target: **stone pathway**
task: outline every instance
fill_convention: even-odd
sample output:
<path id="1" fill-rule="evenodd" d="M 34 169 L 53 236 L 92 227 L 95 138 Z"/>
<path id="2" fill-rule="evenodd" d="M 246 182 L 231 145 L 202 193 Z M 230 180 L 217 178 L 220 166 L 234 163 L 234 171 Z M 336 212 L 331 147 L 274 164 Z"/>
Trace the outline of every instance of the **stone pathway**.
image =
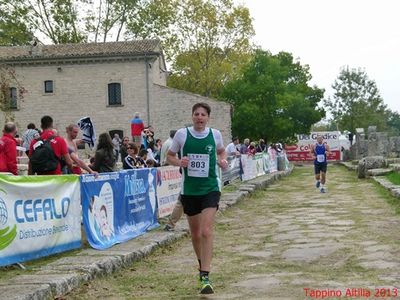
<path id="1" fill-rule="evenodd" d="M 207 299 L 315 299 L 318 294 L 320 299 L 326 293 L 325 299 L 340 299 L 350 295 L 355 299 L 373 299 L 377 288 L 382 299 L 395 298 L 400 287 L 400 243 L 399 238 L 400 216 L 394 214 L 391 206 L 385 202 L 386 195 L 371 181 L 357 179 L 353 172 L 348 172 L 344 167 L 330 166 L 328 176 L 328 194 L 320 194 L 315 190 L 311 167 L 298 167 L 291 176 L 243 200 L 236 206 L 218 216 L 212 277 L 217 293 Z M 198 299 L 196 281 L 196 265 L 189 239 L 184 239 L 168 249 L 161 250 L 144 261 L 112 276 L 89 283 L 66 297 L 66 299 Z"/>

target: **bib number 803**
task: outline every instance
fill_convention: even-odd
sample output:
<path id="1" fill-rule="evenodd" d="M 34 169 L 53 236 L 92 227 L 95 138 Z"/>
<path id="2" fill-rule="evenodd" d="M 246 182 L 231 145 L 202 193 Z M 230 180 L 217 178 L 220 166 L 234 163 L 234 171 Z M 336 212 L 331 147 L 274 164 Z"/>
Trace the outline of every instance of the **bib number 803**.
<path id="1" fill-rule="evenodd" d="M 204 169 L 206 165 L 207 164 L 203 161 L 191 161 L 190 163 L 190 167 L 193 168 L 200 169 Z"/>

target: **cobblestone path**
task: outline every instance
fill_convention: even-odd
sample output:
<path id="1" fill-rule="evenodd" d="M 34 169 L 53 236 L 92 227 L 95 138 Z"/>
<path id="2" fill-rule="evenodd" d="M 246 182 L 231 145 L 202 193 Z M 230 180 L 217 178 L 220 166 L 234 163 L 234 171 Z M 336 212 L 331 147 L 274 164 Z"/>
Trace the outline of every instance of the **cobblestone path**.
<path id="1" fill-rule="evenodd" d="M 216 294 L 206 299 L 314 299 L 318 296 L 325 299 L 379 299 L 400 298 L 396 291 L 400 286 L 400 243 L 399 239 L 400 217 L 393 212 L 394 208 L 384 200 L 389 196 L 369 180 L 358 180 L 354 174 L 339 166 L 330 166 L 328 172 L 328 193 L 321 195 L 314 186 L 311 166 L 296 168 L 292 175 L 244 199 L 237 205 L 220 214 L 217 219 L 215 247 L 211 277 L 215 286 Z M 87 284 L 67 297 L 67 299 L 199 299 L 197 284 L 197 266 L 188 237 L 167 248 L 161 249 L 143 261 L 106 278 L 101 278 Z"/>

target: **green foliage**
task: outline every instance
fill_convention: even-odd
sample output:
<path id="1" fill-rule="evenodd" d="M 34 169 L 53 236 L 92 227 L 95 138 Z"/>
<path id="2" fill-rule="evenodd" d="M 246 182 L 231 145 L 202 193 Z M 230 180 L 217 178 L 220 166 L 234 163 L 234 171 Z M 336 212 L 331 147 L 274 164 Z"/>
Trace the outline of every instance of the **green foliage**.
<path id="1" fill-rule="evenodd" d="M 249 64 L 244 69 L 238 78 L 227 83 L 222 93 L 222 97 L 234 105 L 232 124 L 233 134 L 244 138 L 258 139 L 262 137 L 270 141 L 286 141 L 293 140 L 296 134 L 309 132 L 312 124 L 318 122 L 325 116 L 325 112 L 317 106 L 323 97 L 324 90 L 314 86 L 309 86 L 308 82 L 311 78 L 308 66 L 302 66 L 299 61 L 294 61 L 293 56 L 289 53 L 284 52 L 274 55 L 267 51 L 257 50 Z"/>
<path id="2" fill-rule="evenodd" d="M 393 112 L 395 111 L 388 110 L 387 113 L 387 122 L 388 130 L 391 135 L 394 135 L 399 136 L 400 134 L 400 114 L 397 112 Z"/>
<path id="3" fill-rule="evenodd" d="M 81 6 L 85 0 L 13 0 L 12 3 L 7 0 L 0 0 L 0 11 L 4 12 L 4 24 L 19 24 L 21 29 L 25 29 L 24 34 L 30 34 L 30 32 L 36 32 L 47 37 L 55 44 L 62 43 L 78 43 L 86 40 L 86 36 L 81 27 L 81 23 L 79 13 Z"/>
<path id="4" fill-rule="evenodd" d="M 20 16 L 21 14 L 16 11 L 11 12 L 6 10 L 0 9 L 0 45 L 13 46 L 21 45 L 25 45 L 33 39 L 33 33 L 28 29 L 26 24 L 22 22 Z M 0 0 L 0 5 L 2 5 L 2 0 Z"/>
<path id="5" fill-rule="evenodd" d="M 378 130 L 382 131 L 386 129 L 386 105 L 384 104 L 377 87 L 375 81 L 369 79 L 365 71 L 360 69 L 351 69 L 347 66 L 341 70 L 339 75 L 332 86 L 335 91 L 332 99 L 329 99 L 325 102 L 333 116 L 334 122 L 338 124 L 340 131 L 347 130 L 354 133 L 356 128 L 363 128 L 367 129 L 369 125 L 376 125 Z"/>
<path id="6" fill-rule="evenodd" d="M 230 0 L 182 0 L 177 7 L 176 16 L 172 31 L 167 36 L 165 45 L 167 56 L 173 59 L 172 74 L 169 79 L 168 86 L 186 90 L 206 96 L 218 97 L 225 81 L 230 80 L 249 60 L 250 46 L 250 40 L 254 33 L 251 19 L 248 9 L 242 6 L 237 6 Z"/>

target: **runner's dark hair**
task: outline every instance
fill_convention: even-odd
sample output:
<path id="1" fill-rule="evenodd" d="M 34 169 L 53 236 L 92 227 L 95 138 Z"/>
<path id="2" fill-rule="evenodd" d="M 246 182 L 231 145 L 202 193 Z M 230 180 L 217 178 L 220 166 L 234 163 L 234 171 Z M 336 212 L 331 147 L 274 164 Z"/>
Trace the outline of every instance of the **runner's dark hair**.
<path id="1" fill-rule="evenodd" d="M 193 114 L 195 110 L 201 107 L 205 109 L 207 112 L 207 113 L 209 117 L 211 112 L 211 108 L 207 103 L 201 102 L 194 104 L 192 108 L 192 114 Z"/>

